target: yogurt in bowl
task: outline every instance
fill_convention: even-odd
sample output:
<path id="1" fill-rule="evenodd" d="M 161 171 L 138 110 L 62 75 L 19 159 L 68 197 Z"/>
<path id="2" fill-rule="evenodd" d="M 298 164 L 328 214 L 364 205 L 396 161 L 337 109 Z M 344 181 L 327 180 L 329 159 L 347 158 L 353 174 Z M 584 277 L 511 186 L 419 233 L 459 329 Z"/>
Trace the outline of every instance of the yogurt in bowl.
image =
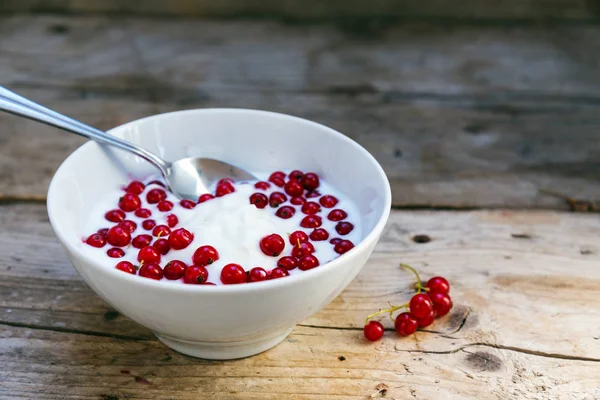
<path id="1" fill-rule="evenodd" d="M 291 116 L 261 111 L 233 109 L 205 109 L 162 114 L 129 123 L 111 130 L 112 134 L 128 139 L 169 160 L 195 156 L 221 159 L 251 171 L 270 187 L 255 182 L 231 184 L 233 189 L 214 187 L 213 199 L 196 204 L 183 203 L 168 193 L 156 195 L 162 188 L 150 178 L 155 172 L 152 166 L 133 155 L 87 143 L 70 155 L 55 174 L 48 192 L 48 212 L 52 226 L 76 270 L 93 290 L 121 313 L 152 330 L 159 339 L 169 347 L 192 356 L 213 359 L 241 358 L 267 350 L 285 339 L 297 323 L 323 308 L 351 282 L 365 264 L 380 236 L 389 215 L 391 196 L 389 184 L 381 167 L 367 151 L 342 134 L 319 124 Z M 292 170 L 314 173 L 319 179 L 319 188 L 289 182 L 298 181 Z M 99 248 L 89 244 L 90 238 L 101 241 L 94 232 L 107 241 Z M 150 249 L 140 253 L 147 246 L 159 250 L 160 260 L 154 260 Z M 134 270 L 115 267 L 119 262 L 130 262 Z M 306 261 L 300 267 L 299 260 L 312 255 L 318 263 Z M 271 199 L 276 192 L 285 194 L 286 201 Z M 303 197 L 304 204 L 294 204 L 292 197 Z M 338 239 L 353 244 L 340 246 L 331 239 Z M 211 245 L 218 253 L 218 260 L 211 250 L 202 247 Z M 154 261 L 162 271 L 146 267 Z M 239 265 L 243 271 L 230 267 L 223 272 L 229 264 Z M 107 217 L 107 211 L 122 211 L 125 217 L 116 212 Z M 335 206 L 327 195 L 337 198 Z M 172 265 L 179 260 L 185 265 Z"/>

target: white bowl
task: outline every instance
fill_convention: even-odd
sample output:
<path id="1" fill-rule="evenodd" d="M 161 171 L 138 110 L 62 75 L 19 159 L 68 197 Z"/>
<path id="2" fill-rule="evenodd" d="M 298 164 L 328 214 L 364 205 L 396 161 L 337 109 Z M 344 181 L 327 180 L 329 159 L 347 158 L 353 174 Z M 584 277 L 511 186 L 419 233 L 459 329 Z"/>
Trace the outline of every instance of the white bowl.
<path id="1" fill-rule="evenodd" d="M 365 264 L 381 234 L 390 212 L 391 194 L 388 180 L 380 165 L 364 148 L 340 133 L 317 123 L 294 117 L 270 112 L 236 109 L 203 109 L 162 114 L 135 121 L 113 129 L 111 133 L 141 145 L 168 160 L 192 156 L 212 157 L 233 163 L 254 172 L 296 168 L 317 173 L 356 202 L 360 211 L 363 239 L 355 248 L 330 263 L 288 278 L 243 285 L 220 286 L 186 285 L 143 278 L 101 266 L 96 260 L 84 255 L 76 244 L 84 234 L 82 230 L 92 204 L 106 191 L 136 176 L 146 176 L 155 171 L 151 165 L 137 157 L 118 150 L 107 151 L 93 142 L 83 145 L 67 158 L 57 171 L 50 185 L 47 204 L 50 223 L 77 271 L 92 289 L 118 311 L 151 330 L 165 345 L 188 355 L 210 359 L 231 359 L 253 355 L 277 345 L 292 331 L 297 323 L 320 310 L 344 290 Z"/>

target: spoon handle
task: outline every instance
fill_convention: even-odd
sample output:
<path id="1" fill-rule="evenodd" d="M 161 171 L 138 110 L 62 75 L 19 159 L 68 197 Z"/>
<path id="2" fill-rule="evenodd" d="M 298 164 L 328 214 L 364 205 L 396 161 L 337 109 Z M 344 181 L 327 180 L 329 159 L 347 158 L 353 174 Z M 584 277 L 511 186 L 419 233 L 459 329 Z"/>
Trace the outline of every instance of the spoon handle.
<path id="1" fill-rule="evenodd" d="M 101 143 L 115 146 L 121 149 L 135 154 L 150 162 L 160 169 L 163 175 L 167 176 L 170 163 L 150 152 L 125 140 L 119 138 L 92 127 L 40 105 L 17 94 L 1 86 L 0 87 L 0 109 L 7 112 L 66 130 Z"/>

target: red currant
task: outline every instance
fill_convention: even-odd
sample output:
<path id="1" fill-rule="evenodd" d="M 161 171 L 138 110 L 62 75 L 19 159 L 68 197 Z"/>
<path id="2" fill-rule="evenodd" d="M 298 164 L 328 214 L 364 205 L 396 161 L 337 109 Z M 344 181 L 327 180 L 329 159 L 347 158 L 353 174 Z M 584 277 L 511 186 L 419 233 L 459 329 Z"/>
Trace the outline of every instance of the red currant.
<path id="1" fill-rule="evenodd" d="M 151 204 L 156 204 L 163 200 L 165 200 L 167 196 L 166 192 L 162 189 L 161 189 L 156 188 L 151 190 L 147 193 L 146 198 L 147 202 Z"/>
<path id="2" fill-rule="evenodd" d="M 180 250 L 185 248 L 189 246 L 194 239 L 194 235 L 190 232 L 184 228 L 180 228 L 175 230 L 170 234 L 168 239 L 170 247 L 176 250 Z"/>
<path id="3" fill-rule="evenodd" d="M 315 249 L 313 245 L 309 242 L 305 242 L 297 245 L 294 245 L 291 252 L 292 256 L 298 259 L 311 254 L 315 252 Z"/>
<path id="4" fill-rule="evenodd" d="M 142 227 L 146 230 L 151 230 L 156 226 L 156 222 L 154 220 L 150 219 L 146 220 L 145 219 L 142 223 Z"/>
<path id="5" fill-rule="evenodd" d="M 321 210 L 321 208 L 319 204 L 310 200 L 302 205 L 301 211 L 305 214 L 306 214 L 310 215 L 315 214 Z"/>
<path id="6" fill-rule="evenodd" d="M 429 312 L 433 310 L 433 305 L 428 295 L 423 293 L 418 293 L 413 296 L 410 301 L 409 306 L 410 311 L 418 320 L 427 316 Z"/>
<path id="7" fill-rule="evenodd" d="M 269 189 L 271 185 L 270 184 L 270 183 L 262 181 L 258 181 L 260 182 L 256 182 L 254 186 L 255 188 L 261 190 L 265 190 L 265 191 Z"/>
<path id="8" fill-rule="evenodd" d="M 276 171 L 271 174 L 269 178 L 269 181 L 273 182 L 273 179 L 277 179 L 284 180 L 286 176 L 285 173 L 284 173 L 280 171 Z"/>
<path id="9" fill-rule="evenodd" d="M 316 228 L 321 226 L 322 224 L 322 219 L 320 216 L 314 215 L 308 215 L 302 219 L 300 223 L 300 226 L 306 228 Z"/>
<path id="10" fill-rule="evenodd" d="M 446 293 L 448 294 L 450 290 L 450 286 L 448 281 L 444 278 L 439 276 L 437 276 L 428 280 L 428 281 L 425 285 L 425 287 L 429 289 L 430 292 L 437 292 Z"/>
<path id="11" fill-rule="evenodd" d="M 147 246 L 143 248 L 138 252 L 137 260 L 144 263 L 159 263 L 161 259 L 161 255 L 157 249 L 152 246 Z"/>
<path id="12" fill-rule="evenodd" d="M 236 264 L 228 264 L 223 267 L 221 274 L 221 279 L 222 283 L 227 284 L 240 284 L 246 282 L 246 274 L 244 270 L 240 265 Z"/>
<path id="13" fill-rule="evenodd" d="M 305 203 L 306 201 L 306 199 L 304 197 L 300 196 L 295 196 L 297 197 L 292 197 L 290 200 L 291 204 L 296 205 L 301 205 Z"/>
<path id="14" fill-rule="evenodd" d="M 422 318 L 417 319 L 418 325 L 420 327 L 426 327 L 430 325 L 434 322 L 435 317 L 435 313 L 434 310 L 430 310 L 426 316 Z"/>
<path id="15" fill-rule="evenodd" d="M 125 193 L 119 200 L 119 208 L 124 211 L 129 212 L 134 211 L 141 206 L 141 201 L 138 195 L 131 193 Z"/>
<path id="16" fill-rule="evenodd" d="M 163 272 L 160 266 L 156 263 L 150 263 L 142 266 L 139 271 L 139 276 L 156 280 L 160 280 L 163 276 Z"/>
<path id="17" fill-rule="evenodd" d="M 146 234 L 142 234 L 133 238 L 131 243 L 133 247 L 140 249 L 146 246 L 150 245 L 150 244 L 152 240 L 152 236 Z"/>
<path id="18" fill-rule="evenodd" d="M 412 334 L 417 330 L 418 326 L 418 321 L 413 315 L 408 312 L 403 312 L 396 317 L 395 322 L 395 329 L 399 335 L 404 336 L 408 336 Z"/>
<path id="19" fill-rule="evenodd" d="M 317 174 L 309 172 L 309 173 L 304 174 L 301 180 L 302 184 L 303 184 L 304 188 L 310 191 L 314 190 L 319 187 L 320 181 L 319 183 L 319 178 Z"/>
<path id="20" fill-rule="evenodd" d="M 156 225 L 152 231 L 153 236 L 160 237 L 168 236 L 171 232 L 171 230 L 168 226 L 164 225 Z"/>
<path id="21" fill-rule="evenodd" d="M 231 193 L 235 192 L 235 188 L 234 187 L 231 183 L 223 183 L 225 184 L 218 185 L 215 192 L 216 197 L 221 197 Z"/>
<path id="22" fill-rule="evenodd" d="M 164 268 L 163 273 L 164 271 L 164 277 L 169 280 L 177 280 L 182 278 L 188 266 L 184 262 L 177 260 L 173 260 L 168 262 Z"/>
<path id="23" fill-rule="evenodd" d="M 287 270 L 292 270 L 296 268 L 297 266 L 297 260 L 293 257 L 288 256 L 284 256 L 278 260 L 277 265 L 279 267 L 285 268 Z"/>
<path id="24" fill-rule="evenodd" d="M 351 232 L 354 228 L 353 224 L 349 222 L 344 221 L 342 222 L 338 222 L 335 227 L 336 232 L 341 235 L 346 235 Z"/>
<path id="25" fill-rule="evenodd" d="M 108 257 L 115 258 L 121 258 L 125 256 L 125 251 L 120 248 L 112 248 L 108 250 L 107 249 L 107 253 Z"/>
<path id="26" fill-rule="evenodd" d="M 97 233 L 101 235 L 105 238 L 106 238 L 109 229 L 107 228 L 101 228 L 103 229 L 99 229 Z"/>
<path id="27" fill-rule="evenodd" d="M 135 275 L 136 273 L 136 268 L 131 262 L 127 261 L 122 261 L 118 263 L 117 262 L 116 269 L 117 269 L 122 271 L 128 273 Z"/>
<path id="28" fill-rule="evenodd" d="M 289 273 L 287 269 L 280 267 L 275 267 L 269 274 L 268 279 L 271 280 L 289 276 Z"/>
<path id="29" fill-rule="evenodd" d="M 133 233 L 137 228 L 137 224 L 134 222 L 130 220 L 124 220 L 118 225 L 121 227 L 127 230 L 131 233 Z"/>
<path id="30" fill-rule="evenodd" d="M 294 246 L 298 245 L 298 243 L 308 242 L 309 238 L 308 236 L 305 232 L 297 230 L 299 231 L 294 231 L 289 237 L 289 242 Z"/>
<path id="31" fill-rule="evenodd" d="M 159 202 L 157 206 L 157 207 L 161 212 L 165 212 L 169 211 L 173 209 L 174 205 L 171 201 L 167 200 L 162 200 L 164 201 Z"/>
<path id="32" fill-rule="evenodd" d="M 155 248 L 156 248 L 161 255 L 165 255 L 169 252 L 170 248 L 170 245 L 168 240 L 163 238 L 162 239 L 158 239 L 151 245 Z"/>
<path id="33" fill-rule="evenodd" d="M 216 249 L 212 246 L 208 245 L 204 245 L 197 248 L 193 255 L 193 262 L 195 265 L 202 266 L 210 265 L 211 264 L 219 259 L 219 254 Z"/>
<path id="34" fill-rule="evenodd" d="M 188 199 L 184 199 L 180 201 L 180 205 L 184 208 L 188 209 L 192 209 L 195 207 L 196 203 Z"/>
<path id="35" fill-rule="evenodd" d="M 327 208 L 332 208 L 338 203 L 338 199 L 335 197 L 331 195 L 325 195 L 319 199 L 319 203 L 324 207 Z"/>
<path id="36" fill-rule="evenodd" d="M 266 195 L 262 193 L 253 193 L 250 197 L 249 199 L 251 204 L 255 205 L 256 207 L 260 209 L 264 209 L 267 205 L 269 201 Z"/>
<path id="37" fill-rule="evenodd" d="M 352 249 L 354 245 L 351 241 L 347 240 L 342 240 L 338 242 L 337 242 L 334 247 L 334 251 L 340 255 L 345 253 Z"/>
<path id="38" fill-rule="evenodd" d="M 109 229 L 107 236 L 107 240 L 110 245 L 117 247 L 123 247 L 129 244 L 131 239 L 131 236 L 129 231 L 117 225 Z"/>
<path id="39" fill-rule="evenodd" d="M 103 247 L 106 243 L 106 237 L 98 233 L 96 233 L 91 235 L 86 239 L 86 243 L 91 246 L 94 247 L 99 248 Z"/>
<path id="40" fill-rule="evenodd" d="M 315 190 L 307 193 L 306 197 L 309 198 L 315 198 L 320 196 L 321 195 L 319 191 Z"/>
<path id="41" fill-rule="evenodd" d="M 304 174 L 302 171 L 298 170 L 294 170 L 288 174 L 289 178 L 292 179 L 300 181 L 302 178 Z"/>
<path id="42" fill-rule="evenodd" d="M 280 192 L 273 192 L 269 197 L 269 203 L 271 207 L 276 208 L 278 207 L 287 200 L 287 196 L 284 194 Z"/>
<path id="43" fill-rule="evenodd" d="M 178 217 L 174 214 L 170 214 L 166 216 L 166 221 L 168 226 L 171 228 L 175 227 L 178 223 L 179 222 Z"/>
<path id="44" fill-rule="evenodd" d="M 340 238 L 332 238 L 329 242 L 334 245 L 335 245 L 341 241 L 343 240 Z"/>
<path id="45" fill-rule="evenodd" d="M 286 183 L 284 188 L 286 193 L 290 196 L 301 196 L 304 192 L 304 188 L 302 184 L 298 181 L 294 179 L 292 179 Z"/>
<path id="46" fill-rule="evenodd" d="M 449 313 L 453 305 L 452 301 L 450 297 L 447 293 L 439 292 L 429 292 L 428 294 L 432 302 L 435 313 L 437 317 L 441 317 Z"/>
<path id="47" fill-rule="evenodd" d="M 115 209 L 108 211 L 105 215 L 105 219 L 111 222 L 118 223 L 124 220 L 126 216 L 124 212 L 121 210 Z"/>
<path id="48" fill-rule="evenodd" d="M 250 270 L 247 275 L 247 282 L 257 282 L 267 280 L 268 276 L 267 271 L 260 267 L 255 267 Z"/>
<path id="49" fill-rule="evenodd" d="M 200 204 L 215 198 L 216 197 L 209 193 L 207 193 L 202 195 L 198 198 L 198 202 L 196 203 Z"/>
<path id="50" fill-rule="evenodd" d="M 184 274 L 183 279 L 184 283 L 191 284 L 202 284 L 206 282 L 208 278 L 208 272 L 205 267 L 201 266 L 193 265 L 195 266 L 189 266 L 186 270 Z"/>
<path id="51" fill-rule="evenodd" d="M 364 327 L 363 332 L 366 339 L 373 342 L 380 340 L 383 336 L 384 332 L 384 327 L 380 322 L 376 321 L 369 321 Z"/>
<path id="52" fill-rule="evenodd" d="M 145 187 L 145 186 L 142 182 L 138 181 L 131 181 L 125 189 L 126 192 L 134 194 L 139 195 L 144 191 Z"/>
<path id="53" fill-rule="evenodd" d="M 298 268 L 301 270 L 305 271 L 319 266 L 320 265 L 319 261 L 314 255 L 310 254 L 304 256 L 298 260 Z"/>
<path id="54" fill-rule="evenodd" d="M 316 241 L 323 241 L 328 239 L 329 238 L 329 234 L 325 229 L 321 228 L 317 228 L 311 232 L 309 236 L 311 240 Z"/>
<path id="55" fill-rule="evenodd" d="M 140 218 L 147 218 L 151 216 L 152 214 L 152 212 L 148 209 L 144 208 L 140 208 L 135 211 L 135 216 L 139 217 Z"/>
<path id="56" fill-rule="evenodd" d="M 271 234 L 264 237 L 260 240 L 260 247 L 263 253 L 269 256 L 277 257 L 278 255 L 282 253 L 285 247 L 285 242 L 281 236 L 277 234 Z"/>
<path id="57" fill-rule="evenodd" d="M 229 178 L 222 178 L 217 182 L 217 186 L 225 185 L 227 184 L 232 185 L 234 183 L 233 179 Z"/>
<path id="58" fill-rule="evenodd" d="M 294 207 L 288 206 L 282 206 L 277 210 L 276 215 L 277 216 L 283 219 L 288 219 L 292 217 L 295 213 L 295 211 Z"/>
<path id="59" fill-rule="evenodd" d="M 347 217 L 347 213 L 344 211 L 340 209 L 333 209 L 328 215 L 328 219 L 332 221 L 340 221 L 346 218 Z"/>
<path id="60" fill-rule="evenodd" d="M 270 182 L 274 184 L 275 186 L 280 187 L 284 187 L 285 183 L 285 179 L 281 178 L 274 178 L 269 180 L 271 181 Z"/>

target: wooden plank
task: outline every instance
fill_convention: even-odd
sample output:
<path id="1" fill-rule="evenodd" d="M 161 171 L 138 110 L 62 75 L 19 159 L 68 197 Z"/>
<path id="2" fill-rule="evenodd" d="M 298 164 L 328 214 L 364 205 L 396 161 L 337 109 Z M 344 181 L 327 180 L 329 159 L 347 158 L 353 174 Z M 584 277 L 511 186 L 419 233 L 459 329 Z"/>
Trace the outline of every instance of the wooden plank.
<path id="1" fill-rule="evenodd" d="M 121 0 L 105 0 L 101 2 L 93 2 L 81 0 L 4 0 L 0 5 L 0 12 L 104 13 L 163 16 L 179 16 L 243 18 L 254 17 L 288 18 L 301 21 L 319 19 L 362 18 L 376 17 L 410 19 L 436 18 L 468 20 L 509 19 L 525 20 L 536 19 L 547 19 L 563 21 L 589 21 L 597 18 L 597 5 L 593 2 L 581 0 L 505 0 L 501 2 L 490 0 L 485 1 L 467 0 L 429 0 L 425 1 L 409 0 L 374 0 L 367 2 L 359 0 L 329 0 L 325 2 L 316 0 L 296 0 L 281 2 L 270 0 L 222 0 L 217 2 L 206 0 L 173 0 L 168 2 L 140 0 L 132 0 L 125 2 Z"/>
<path id="2" fill-rule="evenodd" d="M 600 84 L 594 59 L 600 38 L 600 28 L 575 26 L 559 28 L 498 28 L 406 26 L 385 29 L 376 40 L 360 39 L 329 26 L 290 26 L 265 22 L 226 22 L 125 19 L 117 22 L 106 18 L 7 17 L 0 19 L 0 63 L 0 76 L 6 85 L 38 101 L 104 129 L 151 114 L 185 108 L 226 107 L 256 108 L 294 114 L 332 126 L 358 141 L 380 160 L 392 184 L 395 207 L 523 207 L 566 208 L 565 201 L 537 193 L 539 188 L 554 189 L 579 198 L 600 199 L 597 176 L 600 147 L 597 140 Z M 65 157 L 84 141 L 14 116 L 0 115 L 0 196 L 43 199 L 52 174 Z M 52 33 L 59 24 L 66 27 L 64 32 Z"/>
<path id="3" fill-rule="evenodd" d="M 440 273 L 451 280 L 453 297 L 456 305 L 451 315 L 438 321 L 429 332 L 420 333 L 417 340 L 402 340 L 395 343 L 398 351 L 442 351 L 475 343 L 560 357 L 600 359 L 598 328 L 600 324 L 600 307 L 595 299 L 600 287 L 598 234 L 600 230 L 600 217 L 554 212 L 509 212 L 505 211 L 451 212 L 406 212 L 394 211 L 377 249 L 357 279 L 325 309 L 301 323 L 306 327 L 342 329 L 360 333 L 366 315 L 387 306 L 387 302 L 401 303 L 410 297 L 412 277 L 397 268 L 400 261 L 416 266 L 425 277 Z M 0 321 L 9 325 L 128 338 L 149 338 L 150 332 L 111 310 L 81 282 L 52 235 L 50 228 L 44 218 L 45 208 L 39 205 L 5 205 L 0 208 L 0 222 L 4 229 L 0 237 Z M 411 239 L 418 234 L 426 234 L 432 239 L 428 244 L 416 243 Z M 388 328 L 392 328 L 389 322 L 383 319 Z"/>

